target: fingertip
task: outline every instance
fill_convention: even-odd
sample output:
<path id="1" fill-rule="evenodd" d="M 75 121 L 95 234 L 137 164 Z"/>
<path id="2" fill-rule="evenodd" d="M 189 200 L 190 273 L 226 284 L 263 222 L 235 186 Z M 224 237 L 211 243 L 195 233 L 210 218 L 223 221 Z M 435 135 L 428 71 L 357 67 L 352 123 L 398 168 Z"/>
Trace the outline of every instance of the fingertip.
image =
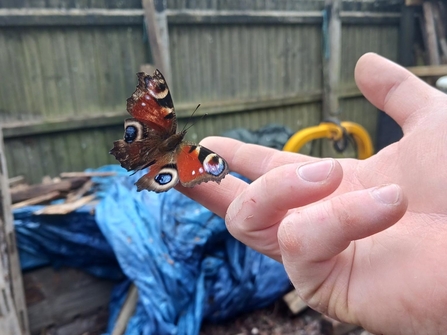
<path id="1" fill-rule="evenodd" d="M 408 201 L 402 189 L 399 185 L 395 184 L 386 184 L 375 188 L 369 189 L 370 193 L 375 200 L 379 206 L 381 205 L 386 208 L 383 209 L 385 213 L 388 213 L 388 220 L 392 222 L 397 222 L 405 213 L 407 209 L 408 205 Z"/>
<path id="2" fill-rule="evenodd" d="M 386 205 L 395 205 L 401 202 L 402 196 L 402 191 L 400 187 L 398 185 L 394 184 L 389 184 L 381 186 L 371 189 L 370 191 L 373 197 L 378 201 Z"/>
<path id="3" fill-rule="evenodd" d="M 377 57 L 381 57 L 376 54 L 376 53 L 369 52 L 367 53 L 362 55 L 358 60 L 355 67 L 354 72 L 354 76 L 357 83 L 358 85 L 360 80 L 362 80 L 364 71 L 366 71 L 370 65 L 376 61 Z"/>
<path id="4" fill-rule="evenodd" d="M 365 97 L 375 106 L 386 113 L 391 117 L 402 127 L 405 134 L 417 127 L 418 123 L 426 117 L 427 113 L 427 107 L 439 97 L 441 100 L 441 104 L 445 104 L 445 95 L 421 80 L 405 68 L 392 61 L 373 53 L 369 53 L 362 56 L 358 61 L 355 70 L 355 80 L 358 87 Z"/>
<path id="5" fill-rule="evenodd" d="M 324 182 L 328 181 L 335 169 L 342 173 L 341 165 L 333 159 L 324 159 L 314 162 L 306 163 L 298 167 L 297 172 L 299 177 L 305 181 L 310 182 Z M 340 180 L 341 182 L 341 175 Z M 335 168 L 338 167 L 338 169 Z"/>
<path id="6" fill-rule="evenodd" d="M 360 57 L 356 65 L 354 74 L 356 83 L 360 90 L 365 96 L 369 100 L 378 108 L 381 110 L 385 110 L 385 104 L 389 93 L 392 89 L 412 74 L 408 71 L 392 61 L 374 53 L 368 53 Z"/>

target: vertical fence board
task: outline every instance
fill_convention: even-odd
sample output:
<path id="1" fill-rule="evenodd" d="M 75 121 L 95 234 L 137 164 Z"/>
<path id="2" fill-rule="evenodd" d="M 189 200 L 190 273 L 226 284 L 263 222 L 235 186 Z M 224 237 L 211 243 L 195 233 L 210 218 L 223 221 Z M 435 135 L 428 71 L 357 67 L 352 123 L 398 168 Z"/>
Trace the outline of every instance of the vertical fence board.
<path id="1" fill-rule="evenodd" d="M 9 189 L 8 176 L 2 132 L 0 127 L 0 198 L 1 202 L 0 207 L 0 304 L 0 328 L 5 335 L 29 335 L 29 329 L 23 285 L 23 281 L 16 242 L 11 205 L 11 197 Z"/>

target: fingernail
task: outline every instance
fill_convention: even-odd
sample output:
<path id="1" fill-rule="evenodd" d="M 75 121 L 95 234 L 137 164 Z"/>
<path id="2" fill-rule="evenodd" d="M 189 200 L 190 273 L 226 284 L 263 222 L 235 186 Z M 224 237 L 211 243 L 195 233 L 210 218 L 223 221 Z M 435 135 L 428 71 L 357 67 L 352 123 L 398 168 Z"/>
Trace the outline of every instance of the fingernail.
<path id="1" fill-rule="evenodd" d="M 335 162 L 331 159 L 327 159 L 325 160 L 321 160 L 317 162 L 309 163 L 303 165 L 298 168 L 298 175 L 303 179 L 310 182 L 319 182 L 324 181 L 328 177 L 332 170 Z"/>
<path id="2" fill-rule="evenodd" d="M 394 184 L 391 184 L 383 186 L 375 188 L 371 191 L 371 192 L 374 198 L 380 201 L 385 204 L 394 204 L 398 202 L 400 197 L 400 191 L 398 186 Z"/>

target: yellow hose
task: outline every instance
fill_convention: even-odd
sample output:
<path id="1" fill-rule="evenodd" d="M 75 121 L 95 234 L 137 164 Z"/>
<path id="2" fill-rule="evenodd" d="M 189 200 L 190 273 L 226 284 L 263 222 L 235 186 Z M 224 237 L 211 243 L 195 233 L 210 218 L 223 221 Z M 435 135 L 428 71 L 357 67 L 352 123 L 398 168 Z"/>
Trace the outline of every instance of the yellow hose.
<path id="1" fill-rule="evenodd" d="M 343 128 L 355 140 L 357 147 L 359 159 L 365 159 L 373 155 L 373 148 L 371 139 L 365 128 L 358 124 L 351 122 L 341 122 L 341 126 L 330 122 L 323 122 L 316 126 L 306 128 L 294 134 L 285 145 L 283 149 L 284 151 L 297 152 L 308 142 L 314 140 L 322 138 L 326 138 L 337 141 L 343 138 Z"/>

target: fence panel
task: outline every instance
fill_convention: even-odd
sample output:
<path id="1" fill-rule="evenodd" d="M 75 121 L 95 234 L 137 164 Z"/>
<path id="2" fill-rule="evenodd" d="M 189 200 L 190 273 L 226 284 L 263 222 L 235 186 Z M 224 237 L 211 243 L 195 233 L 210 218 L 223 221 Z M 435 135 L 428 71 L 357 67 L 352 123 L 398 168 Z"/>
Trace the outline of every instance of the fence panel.
<path id="1" fill-rule="evenodd" d="M 24 0 L 20 1 L 2 1 L 0 11 L 0 121 L 3 125 L 8 167 L 11 176 L 25 174 L 29 182 L 37 182 L 45 175 L 54 176 L 61 172 L 79 170 L 115 162 L 108 152 L 114 139 L 121 138 L 126 100 L 134 90 L 140 66 L 151 62 L 150 50 L 144 28 L 140 1 L 63 0 L 54 1 Z M 170 0 L 167 13 L 169 32 L 172 78 L 170 85 L 181 127 L 186 122 L 197 104 L 203 104 L 196 115 L 210 114 L 190 128 L 188 139 L 197 140 L 209 135 L 218 135 L 228 130 L 240 127 L 256 129 L 270 123 L 287 125 L 294 131 L 318 123 L 321 117 L 322 73 L 322 12 L 324 1 L 248 1 Z M 396 4 L 392 1 L 385 7 L 376 6 L 384 2 L 364 1 L 344 1 L 342 16 L 342 60 L 340 91 L 341 119 L 357 121 L 367 128 L 374 139 L 377 113 L 361 96 L 355 86 L 353 75 L 355 63 L 360 55 L 368 51 L 374 51 L 394 60 L 397 56 L 399 14 L 395 12 Z M 367 14 L 353 11 L 375 10 Z"/>

